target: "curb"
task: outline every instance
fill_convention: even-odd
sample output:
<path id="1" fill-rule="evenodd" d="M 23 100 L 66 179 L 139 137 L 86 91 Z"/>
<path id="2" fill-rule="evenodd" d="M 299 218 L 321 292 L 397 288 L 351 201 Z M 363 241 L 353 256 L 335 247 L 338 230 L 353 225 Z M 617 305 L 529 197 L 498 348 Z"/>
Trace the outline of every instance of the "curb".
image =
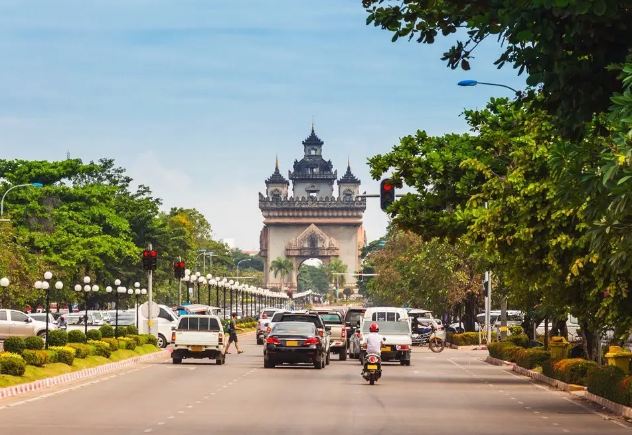
<path id="1" fill-rule="evenodd" d="M 613 402 L 609 400 L 593 394 L 586 391 L 584 397 L 593 402 L 617 414 L 624 416 L 624 417 L 632 419 L 632 408 Z"/>
<path id="2" fill-rule="evenodd" d="M 82 379 L 97 375 L 145 361 L 169 355 L 172 349 L 162 349 L 164 350 L 153 353 L 127 359 L 122 361 L 110 363 L 95 367 L 44 379 L 28 383 L 24 383 L 0 389 L 0 399 L 16 396 L 28 392 L 35 391 L 52 386 Z"/>
<path id="3" fill-rule="evenodd" d="M 515 364 L 510 362 L 509 362 L 491 357 L 492 356 L 488 356 L 485 361 L 487 363 L 492 365 L 501 366 L 512 366 Z"/>

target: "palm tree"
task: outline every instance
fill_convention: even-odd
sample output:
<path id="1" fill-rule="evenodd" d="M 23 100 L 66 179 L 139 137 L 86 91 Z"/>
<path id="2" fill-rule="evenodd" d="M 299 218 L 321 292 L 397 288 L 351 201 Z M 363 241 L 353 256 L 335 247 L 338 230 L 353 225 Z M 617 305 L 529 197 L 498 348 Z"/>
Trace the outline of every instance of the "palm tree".
<path id="1" fill-rule="evenodd" d="M 328 277 L 330 283 L 335 283 L 335 287 L 337 290 L 340 286 L 344 286 L 346 282 L 346 277 L 345 273 L 347 273 L 348 269 L 347 265 L 343 263 L 340 259 L 336 258 L 331 260 L 329 264 L 325 266 L 325 271 Z M 338 296 L 336 293 L 336 297 Z"/>
<path id="2" fill-rule="evenodd" d="M 283 291 L 283 283 L 287 275 L 292 273 L 294 269 L 294 264 L 292 260 L 288 258 L 277 257 L 276 259 L 271 262 L 270 271 L 272 271 L 275 278 L 280 275 L 281 279 L 281 291 Z"/>

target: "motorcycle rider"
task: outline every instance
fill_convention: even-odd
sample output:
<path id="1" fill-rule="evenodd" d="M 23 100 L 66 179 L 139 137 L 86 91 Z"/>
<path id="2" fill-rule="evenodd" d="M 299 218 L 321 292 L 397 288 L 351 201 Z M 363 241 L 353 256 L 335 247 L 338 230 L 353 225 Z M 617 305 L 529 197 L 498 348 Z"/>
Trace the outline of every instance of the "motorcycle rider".
<path id="1" fill-rule="evenodd" d="M 376 323 L 370 324 L 370 333 L 367 337 L 366 343 L 367 345 L 367 351 L 366 349 L 367 354 L 375 354 L 381 356 L 381 348 L 383 339 L 379 333 L 379 327 Z"/>

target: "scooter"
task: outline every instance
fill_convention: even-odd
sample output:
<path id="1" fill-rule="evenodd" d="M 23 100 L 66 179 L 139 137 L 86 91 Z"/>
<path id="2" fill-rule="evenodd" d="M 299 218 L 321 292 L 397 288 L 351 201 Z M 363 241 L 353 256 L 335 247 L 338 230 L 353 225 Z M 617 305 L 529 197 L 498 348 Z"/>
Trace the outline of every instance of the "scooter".
<path id="1" fill-rule="evenodd" d="M 361 374 L 365 380 L 369 381 L 370 385 L 374 385 L 377 380 L 381 378 L 381 356 L 376 354 L 367 354 L 364 359 L 364 363 L 363 370 Z"/>

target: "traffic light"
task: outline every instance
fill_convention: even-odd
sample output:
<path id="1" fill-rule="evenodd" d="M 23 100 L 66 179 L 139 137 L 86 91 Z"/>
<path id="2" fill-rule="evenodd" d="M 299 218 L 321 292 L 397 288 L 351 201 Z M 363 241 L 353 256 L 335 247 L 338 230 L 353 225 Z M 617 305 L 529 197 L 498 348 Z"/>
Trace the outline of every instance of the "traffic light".
<path id="1" fill-rule="evenodd" d="M 150 250 L 144 250 L 142 256 L 143 270 L 150 271 L 155 271 L 157 267 L 157 252 L 154 250 L 148 251 Z"/>
<path id="2" fill-rule="evenodd" d="M 361 270 L 358 274 L 358 282 L 361 283 L 363 282 L 363 273 Z"/>
<path id="3" fill-rule="evenodd" d="M 175 262 L 174 263 L 174 274 L 176 278 L 181 279 L 185 277 L 185 262 L 179 261 Z"/>
<path id="4" fill-rule="evenodd" d="M 380 203 L 382 210 L 386 211 L 389 206 L 395 201 L 395 187 L 391 179 L 385 179 L 381 181 L 380 188 Z"/>

